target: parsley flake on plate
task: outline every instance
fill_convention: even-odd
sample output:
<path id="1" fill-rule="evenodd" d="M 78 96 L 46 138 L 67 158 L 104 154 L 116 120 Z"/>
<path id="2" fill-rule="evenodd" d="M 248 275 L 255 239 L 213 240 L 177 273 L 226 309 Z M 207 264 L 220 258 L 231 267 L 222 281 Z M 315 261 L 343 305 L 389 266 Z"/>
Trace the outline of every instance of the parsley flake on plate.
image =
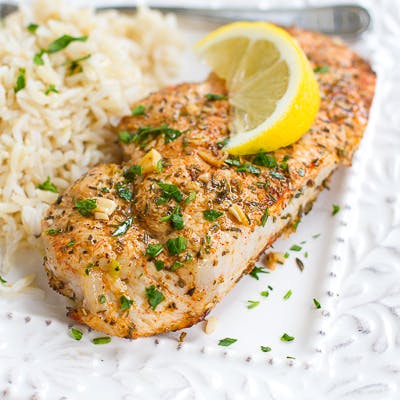
<path id="1" fill-rule="evenodd" d="M 231 345 L 236 342 L 237 342 L 237 339 L 231 338 L 225 338 L 220 340 L 219 339 L 218 345 L 220 346 L 224 346 L 226 347 Z"/>
<path id="2" fill-rule="evenodd" d="M 321 304 L 319 302 L 316 298 L 313 298 L 313 302 L 316 308 L 319 309 L 321 308 Z"/>
<path id="3" fill-rule="evenodd" d="M 294 340 L 295 339 L 294 337 L 289 335 L 286 333 L 285 333 L 281 336 L 280 340 L 282 341 L 289 342 Z"/>
<path id="4" fill-rule="evenodd" d="M 261 303 L 258 301 L 249 300 L 247 301 L 248 303 L 247 308 L 250 309 L 252 309 L 258 306 Z"/>
<path id="5" fill-rule="evenodd" d="M 292 290 L 288 290 L 284 296 L 283 297 L 284 300 L 286 300 L 290 298 L 292 294 Z"/>
<path id="6" fill-rule="evenodd" d="M 333 204 L 332 207 L 332 216 L 336 215 L 340 210 L 341 209 L 339 205 Z"/>
<path id="7" fill-rule="evenodd" d="M 98 345 L 107 344 L 111 342 L 111 337 L 99 337 L 92 339 L 92 343 L 96 345 Z"/>
<path id="8" fill-rule="evenodd" d="M 71 328 L 70 332 L 72 337 L 74 337 L 72 338 L 78 341 L 82 339 L 83 335 L 83 333 L 79 330 L 75 328 Z"/>
<path id="9" fill-rule="evenodd" d="M 270 352 L 272 350 L 271 347 L 265 346 L 260 346 L 261 351 L 264 352 Z"/>

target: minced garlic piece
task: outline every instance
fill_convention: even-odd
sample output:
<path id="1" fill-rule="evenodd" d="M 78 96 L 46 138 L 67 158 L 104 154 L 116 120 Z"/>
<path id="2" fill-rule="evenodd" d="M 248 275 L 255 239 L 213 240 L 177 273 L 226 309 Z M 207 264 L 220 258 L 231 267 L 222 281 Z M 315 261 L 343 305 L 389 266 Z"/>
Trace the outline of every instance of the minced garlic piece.
<path id="1" fill-rule="evenodd" d="M 236 204 L 233 204 L 228 210 L 232 216 L 244 225 L 248 226 L 249 224 L 248 218 L 247 217 L 242 208 Z"/>
<path id="2" fill-rule="evenodd" d="M 202 150 L 198 150 L 197 153 L 204 161 L 211 165 L 216 167 L 220 167 L 223 163 L 224 159 L 220 159 L 214 156 L 210 153 L 206 151 Z"/>
<path id="3" fill-rule="evenodd" d="M 94 218 L 97 220 L 109 220 L 109 216 L 105 213 L 101 212 L 95 212 L 94 214 Z"/>
<path id="4" fill-rule="evenodd" d="M 114 212 L 117 206 L 116 202 L 107 198 L 99 197 L 97 198 L 96 199 L 96 206 L 95 213 L 103 213 L 109 216 Z"/>
<path id="5" fill-rule="evenodd" d="M 161 155 L 157 150 L 153 149 L 146 153 L 145 155 L 142 159 L 140 163 L 142 167 L 142 173 L 145 174 L 153 172 L 157 170 L 159 161 L 163 158 L 162 157 Z"/>
<path id="6" fill-rule="evenodd" d="M 206 334 L 210 334 L 214 332 L 216 328 L 217 322 L 217 318 L 213 316 L 211 316 L 204 322 L 203 326 L 203 330 Z"/>

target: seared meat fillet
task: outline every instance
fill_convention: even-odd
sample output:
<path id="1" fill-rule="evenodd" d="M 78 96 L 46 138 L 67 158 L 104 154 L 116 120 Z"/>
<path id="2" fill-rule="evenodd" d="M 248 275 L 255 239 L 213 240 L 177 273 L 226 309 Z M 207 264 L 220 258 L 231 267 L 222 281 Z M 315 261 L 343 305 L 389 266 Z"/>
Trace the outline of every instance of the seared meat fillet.
<path id="1" fill-rule="evenodd" d="M 311 130 L 293 145 L 271 153 L 237 158 L 228 155 L 223 149 L 223 141 L 229 134 L 229 103 L 225 100 L 211 100 L 204 95 L 210 93 L 226 95 L 224 83 L 216 77 L 210 77 L 206 82 L 174 86 L 153 94 L 132 107 L 138 115 L 124 118 L 119 128 L 121 143 L 126 159 L 125 165 L 98 165 L 69 188 L 49 210 L 43 222 L 43 236 L 46 249 L 45 263 L 51 286 L 75 302 L 69 313 L 70 317 L 106 334 L 134 338 L 185 328 L 201 320 L 252 266 L 259 254 L 266 248 L 286 229 L 291 227 L 311 206 L 326 180 L 340 163 L 349 165 L 365 128 L 374 91 L 375 77 L 368 64 L 344 45 L 319 34 L 291 28 L 290 33 L 299 41 L 314 67 L 329 66 L 329 72 L 318 74 L 322 98 L 321 109 Z M 142 158 L 151 150 L 145 163 Z"/>

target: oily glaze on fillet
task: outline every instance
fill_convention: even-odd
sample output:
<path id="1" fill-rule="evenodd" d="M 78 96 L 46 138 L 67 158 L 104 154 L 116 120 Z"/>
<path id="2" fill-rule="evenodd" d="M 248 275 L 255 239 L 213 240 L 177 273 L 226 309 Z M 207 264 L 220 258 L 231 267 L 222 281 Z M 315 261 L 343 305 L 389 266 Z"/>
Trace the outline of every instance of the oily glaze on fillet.
<path id="1" fill-rule="evenodd" d="M 223 149 L 223 141 L 229 134 L 229 103 L 225 100 L 209 100 L 207 93 L 226 95 L 223 81 L 213 76 L 203 83 L 178 85 L 150 95 L 132 107 L 144 106 L 145 114 L 124 118 L 119 128 L 126 161 L 124 165 L 98 165 L 70 187 L 49 210 L 43 223 L 43 235 L 46 248 L 46 266 L 51 286 L 75 302 L 69 313 L 72 318 L 110 335 L 135 338 L 188 327 L 202 319 L 253 264 L 260 253 L 309 209 L 326 180 L 340 163 L 349 165 L 366 126 L 375 84 L 375 76 L 367 63 L 342 44 L 319 34 L 291 28 L 290 33 L 298 40 L 314 67 L 329 66 L 329 72 L 317 74 L 321 90 L 322 101 L 321 108 L 313 127 L 295 144 L 266 155 L 250 156 L 233 159 Z M 151 150 L 163 158 L 152 171 L 137 175 L 138 169 L 128 167 L 142 164 L 142 157 Z M 94 199 L 98 208 L 84 211 L 78 202 Z M 149 132 L 149 127 L 163 127 Z"/>

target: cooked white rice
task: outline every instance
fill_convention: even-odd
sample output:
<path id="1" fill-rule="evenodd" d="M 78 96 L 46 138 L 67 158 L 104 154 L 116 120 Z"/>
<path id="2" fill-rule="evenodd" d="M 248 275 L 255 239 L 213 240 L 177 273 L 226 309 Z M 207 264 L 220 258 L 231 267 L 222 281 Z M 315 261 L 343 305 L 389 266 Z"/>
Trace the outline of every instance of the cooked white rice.
<path id="1" fill-rule="evenodd" d="M 183 48 L 173 16 L 163 16 L 157 12 L 141 9 L 134 17 L 111 12 L 96 14 L 91 10 L 74 9 L 55 0 L 41 0 L 6 18 L 0 29 L 0 244 L 1 274 L 7 274 L 13 264 L 13 256 L 18 248 L 26 246 L 40 248 L 40 223 L 43 213 L 56 198 L 58 194 L 37 189 L 37 185 L 44 181 L 49 176 L 60 192 L 96 163 L 112 160 L 116 152 L 112 145 L 116 140 L 112 129 L 123 115 L 130 114 L 130 103 L 169 82 L 176 72 Z M 75 36 L 88 35 L 88 41 L 71 43 L 63 50 L 56 53 L 43 55 L 44 65 L 40 67 L 33 62 L 34 55 L 64 34 Z M 83 72 L 71 74 L 67 61 L 80 58 L 90 54 L 89 58 L 81 63 Z M 21 68 L 25 69 L 26 87 L 15 94 L 14 90 Z M 35 32 L 30 32 L 26 27 L 33 22 L 39 26 Z M 59 93 L 44 93 L 53 84 Z"/>

